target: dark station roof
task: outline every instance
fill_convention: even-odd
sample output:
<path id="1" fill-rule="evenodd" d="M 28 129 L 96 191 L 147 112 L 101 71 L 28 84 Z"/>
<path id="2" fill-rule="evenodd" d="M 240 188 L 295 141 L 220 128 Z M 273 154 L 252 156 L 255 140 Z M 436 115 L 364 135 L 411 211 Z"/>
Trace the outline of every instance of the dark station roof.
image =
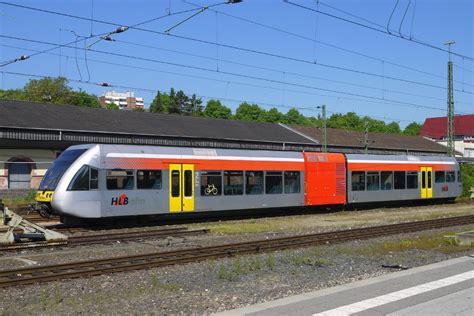
<path id="1" fill-rule="evenodd" d="M 443 146 L 420 136 L 406 136 L 373 132 L 369 132 L 368 135 L 370 149 L 409 151 L 410 152 L 423 152 L 446 153 L 446 147 Z M 364 132 L 360 131 L 350 131 L 341 129 L 327 128 L 327 138 L 328 146 L 335 147 L 360 148 L 364 148 Z M 299 132 L 303 133 L 321 143 L 322 143 L 322 132 L 320 128 L 308 126 L 290 126 L 294 129 Z"/>
<path id="2" fill-rule="evenodd" d="M 301 126 L 286 126 L 282 124 L 240 121 L 208 118 L 116 110 L 98 109 L 65 105 L 55 105 L 21 101 L 0 100 L 0 147 L 9 148 L 41 148 L 64 149 L 73 144 L 96 143 L 153 145 L 251 149 L 311 151 L 321 151 L 321 130 L 315 127 Z M 403 136 L 379 133 L 369 133 L 369 145 L 370 153 L 375 154 L 446 154 L 446 148 L 422 137 Z M 333 152 L 364 153 L 363 132 L 338 129 L 328 129 L 328 149 Z"/>
<path id="3" fill-rule="evenodd" d="M 318 144 L 303 136 L 277 124 L 252 122 L 185 116 L 117 110 L 99 109 L 66 105 L 56 105 L 19 101 L 12 101 L 0 100 L 0 128 L 30 129 L 101 134 L 122 134 L 187 139 L 212 140 L 244 142 L 294 144 L 317 146 Z"/>

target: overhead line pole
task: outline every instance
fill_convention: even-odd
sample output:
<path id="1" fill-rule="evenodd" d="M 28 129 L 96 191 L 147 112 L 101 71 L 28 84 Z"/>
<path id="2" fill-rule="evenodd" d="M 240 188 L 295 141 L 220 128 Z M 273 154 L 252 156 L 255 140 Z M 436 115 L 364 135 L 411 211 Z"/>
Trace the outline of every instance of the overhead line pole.
<path id="1" fill-rule="evenodd" d="M 456 43 L 454 41 L 449 41 L 444 44 L 448 46 L 449 55 L 448 66 L 448 79 L 447 102 L 447 114 L 448 118 L 447 123 L 448 121 L 447 132 L 447 152 L 449 156 L 454 157 L 455 155 L 454 132 L 454 108 L 453 85 L 453 64 L 451 60 L 451 45 Z"/>
<path id="2" fill-rule="evenodd" d="M 327 152 L 327 124 L 326 109 L 326 105 L 324 104 L 321 106 L 316 107 L 319 109 L 320 107 L 322 110 L 322 140 L 323 144 L 322 148 L 323 152 Z"/>

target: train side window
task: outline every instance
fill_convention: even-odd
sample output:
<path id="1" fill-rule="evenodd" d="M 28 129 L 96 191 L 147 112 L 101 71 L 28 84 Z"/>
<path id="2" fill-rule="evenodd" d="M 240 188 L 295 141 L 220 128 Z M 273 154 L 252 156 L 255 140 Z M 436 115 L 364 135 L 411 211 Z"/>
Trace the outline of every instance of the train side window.
<path id="1" fill-rule="evenodd" d="M 432 171 L 427 171 L 427 188 L 430 189 L 432 188 Z"/>
<path id="2" fill-rule="evenodd" d="M 202 171 L 201 174 L 201 196 L 217 196 L 222 194 L 222 176 L 221 171 Z"/>
<path id="3" fill-rule="evenodd" d="M 407 189 L 417 189 L 418 187 L 418 172 L 407 172 Z"/>
<path id="4" fill-rule="evenodd" d="M 365 189 L 365 172 L 363 171 L 353 171 L 352 174 L 351 179 L 352 187 L 352 191 L 364 191 Z"/>
<path id="5" fill-rule="evenodd" d="M 379 172 L 367 172 L 367 190 L 370 191 L 375 191 L 380 190 L 380 176 Z"/>
<path id="6" fill-rule="evenodd" d="M 193 172 L 190 170 L 185 170 L 184 173 L 184 196 L 187 197 L 192 197 L 193 195 Z"/>
<path id="7" fill-rule="evenodd" d="M 393 188 L 393 172 L 389 171 L 382 171 L 381 174 L 381 190 L 392 190 Z"/>
<path id="8" fill-rule="evenodd" d="M 132 170 L 107 170 L 107 190 L 130 190 L 134 189 L 134 176 Z"/>
<path id="9" fill-rule="evenodd" d="M 224 195 L 243 195 L 244 186 L 243 171 L 224 171 Z"/>
<path id="10" fill-rule="evenodd" d="M 300 171 L 285 171 L 284 174 L 284 193 L 288 194 L 289 193 L 300 193 Z"/>
<path id="11" fill-rule="evenodd" d="M 85 165 L 83 165 L 75 175 L 72 180 L 68 188 L 69 191 L 82 191 L 89 190 L 89 166 Z"/>
<path id="12" fill-rule="evenodd" d="M 447 171 L 446 174 L 446 182 L 455 182 L 455 172 L 453 171 Z"/>
<path id="13" fill-rule="evenodd" d="M 405 171 L 395 171 L 394 174 L 394 188 L 397 189 L 405 189 L 406 187 L 406 175 Z"/>
<path id="14" fill-rule="evenodd" d="M 161 170 L 138 170 L 137 173 L 137 189 L 161 189 L 162 187 L 162 174 Z"/>
<path id="15" fill-rule="evenodd" d="M 459 169 L 457 172 L 457 180 L 458 182 L 462 182 L 462 177 L 461 172 Z"/>
<path id="16" fill-rule="evenodd" d="M 97 190 L 98 188 L 98 169 L 90 167 L 90 175 L 89 186 L 91 190 Z"/>
<path id="17" fill-rule="evenodd" d="M 251 195 L 259 194 L 263 194 L 263 186 L 264 182 L 263 177 L 263 171 L 247 171 L 245 172 L 246 178 L 246 194 Z"/>
<path id="18" fill-rule="evenodd" d="M 280 171 L 272 171 L 270 172 L 266 172 L 265 185 L 265 193 L 268 194 L 282 194 L 283 192 L 283 173 Z"/>
<path id="19" fill-rule="evenodd" d="M 442 183 L 446 182 L 445 173 L 444 171 L 436 171 L 435 174 L 435 183 Z"/>
<path id="20" fill-rule="evenodd" d="M 172 170 L 171 177 L 171 196 L 174 197 L 179 197 L 180 195 L 180 171 L 178 170 Z"/>

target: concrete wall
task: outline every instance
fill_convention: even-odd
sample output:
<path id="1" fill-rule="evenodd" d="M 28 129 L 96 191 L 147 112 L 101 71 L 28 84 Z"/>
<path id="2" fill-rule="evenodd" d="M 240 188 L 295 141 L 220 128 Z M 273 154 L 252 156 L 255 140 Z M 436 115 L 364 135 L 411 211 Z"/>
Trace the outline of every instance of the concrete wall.
<path id="1" fill-rule="evenodd" d="M 456 140 L 455 143 L 455 150 L 461 153 L 463 157 L 474 157 L 474 141 L 469 139 L 465 139 L 467 140 Z M 443 140 L 435 141 L 443 146 L 447 146 L 447 141 Z"/>
<path id="2" fill-rule="evenodd" d="M 28 161 L 31 168 L 30 179 L 30 189 L 37 189 L 47 169 L 56 158 L 59 152 L 54 150 L 32 149 L 0 149 L 0 190 L 5 190 L 9 189 L 9 169 L 14 161 L 23 160 Z"/>

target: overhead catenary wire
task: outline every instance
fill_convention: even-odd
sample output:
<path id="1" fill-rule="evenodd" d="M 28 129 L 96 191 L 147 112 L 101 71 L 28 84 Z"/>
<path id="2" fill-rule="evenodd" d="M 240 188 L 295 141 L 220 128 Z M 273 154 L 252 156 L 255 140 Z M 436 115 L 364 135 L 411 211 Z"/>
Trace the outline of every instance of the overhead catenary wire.
<path id="1" fill-rule="evenodd" d="M 282 89 L 276 87 L 253 84 L 248 82 L 242 82 L 213 78 L 185 73 L 181 73 L 162 70 L 146 67 L 144 67 L 122 63 L 116 63 L 108 61 L 93 59 L 87 59 L 92 62 L 128 68 L 129 68 L 174 75 L 191 78 L 200 79 L 224 83 L 226 84 L 226 96 L 227 94 L 228 84 L 240 85 L 260 88 L 276 90 L 280 91 Z M 286 87 L 285 91 L 299 94 L 312 95 L 340 99 L 378 104 L 380 104 L 380 101 L 370 100 L 364 100 L 355 98 L 338 96 L 318 93 L 298 90 L 288 89 Z M 28 51 L 35 51 L 35 50 L 22 47 L 0 44 L 0 46 L 9 48 L 22 49 Z M 413 95 L 411 94 L 393 90 L 384 90 L 402 94 Z M 437 100 L 444 101 L 444 99 L 424 96 L 425 97 Z M 59 56 L 59 54 L 51 53 L 46 53 L 49 54 Z M 457 102 L 472 105 L 471 103 L 461 102 Z M 67 58 L 73 56 L 63 55 Z M 367 86 L 369 88 L 378 89 L 380 88 L 375 88 Z M 413 94 L 415 96 L 420 96 L 422 95 Z"/>
<path id="2" fill-rule="evenodd" d="M 395 33 L 386 31 L 387 30 L 377 28 L 361 23 L 348 19 L 332 14 L 316 9 L 312 8 L 287 0 L 283 0 L 283 2 L 303 9 L 317 13 L 339 20 L 362 27 L 371 30 L 385 34 L 408 41 L 424 46 L 440 51 L 448 53 L 450 52 L 442 47 L 438 46 L 415 39 L 416 38 L 402 37 Z M 463 54 L 451 51 L 452 55 L 463 58 L 470 61 L 474 61 L 474 58 Z"/>
<path id="3" fill-rule="evenodd" d="M 411 107 L 428 109 L 442 111 L 446 109 L 423 105 L 415 103 L 389 99 L 366 95 L 357 93 L 353 93 L 331 89 L 327 89 L 308 85 L 286 82 L 279 80 L 260 77 L 226 71 L 218 71 L 214 69 L 197 66 L 183 64 L 153 59 L 149 58 L 104 51 L 93 49 L 88 50 L 92 52 L 113 56 L 121 57 L 150 62 L 180 67 L 184 68 L 216 73 L 229 75 L 243 78 L 275 83 L 288 85 L 320 91 L 329 92 L 375 100 L 385 101 L 396 104 L 400 104 Z M 4 37 L 22 40 L 32 42 L 37 42 L 43 44 L 48 44 L 47 42 L 29 39 L 25 39 L 7 36 L 5 35 L 0 35 L 0 37 Z M 49 43 L 51 45 L 57 45 L 54 43 Z"/>
<path id="4" fill-rule="evenodd" d="M 315 107 L 304 107 L 290 106 L 282 104 L 271 103 L 251 100 L 247 100 L 232 98 L 212 96 L 199 94 L 194 94 L 198 97 L 204 99 L 211 100 L 211 99 L 223 101 L 238 102 L 242 103 L 244 102 L 280 108 L 294 109 L 306 111 L 319 112 Z M 155 93 L 158 92 L 154 89 L 139 87 L 135 87 L 124 85 L 113 84 L 107 83 L 106 87 L 118 88 Z M 4 71 L 0 71 L 0 73 L 5 74 L 21 76 L 41 78 L 46 78 L 49 76 L 43 75 L 33 74 L 29 74 L 16 72 Z M 413 120 L 408 120 L 386 117 L 381 117 L 369 115 L 363 115 L 363 117 L 367 117 L 372 118 L 383 120 L 389 120 L 397 122 L 413 122 Z M 104 83 L 97 83 L 70 78 L 65 78 L 69 81 L 84 84 L 98 86 L 104 86 Z M 338 114 L 343 114 L 338 112 L 332 111 L 328 111 L 329 113 Z M 185 95 L 189 97 L 193 96 L 189 94 Z"/>
<path id="5" fill-rule="evenodd" d="M 385 63 L 393 66 L 412 71 L 446 80 L 448 77 L 428 72 L 423 70 L 393 62 L 376 57 L 372 56 L 339 46 L 313 38 L 266 24 L 246 18 L 241 17 L 217 10 L 213 9 L 209 9 L 209 11 L 217 12 L 222 15 L 228 17 L 265 28 L 301 39 L 313 42 L 315 44 L 319 44 L 327 46 L 331 48 L 343 51 L 349 53 L 372 60 Z M 198 7 L 202 6 L 186 0 L 184 2 Z M 455 80 L 454 82 L 460 82 Z"/>
<path id="6" fill-rule="evenodd" d="M 371 76 L 382 78 L 383 76 L 379 74 L 334 65 L 319 63 L 315 63 L 314 61 L 291 57 L 263 51 L 220 43 L 189 37 L 147 29 L 134 27 L 129 28 L 144 32 L 186 40 L 209 45 L 218 45 L 227 48 L 265 56 L 278 58 L 322 67 Z M 89 18 L 42 9 L 21 5 L 13 4 L 1 1 L 0 4 L 5 4 L 41 12 L 63 16 L 88 21 L 92 20 Z M 385 76 L 384 78 L 402 82 L 434 87 L 446 90 L 447 88 L 443 86 L 439 86 L 421 82 L 401 78 Z M 122 26 L 117 23 L 94 19 L 94 22 L 117 26 Z M 455 91 L 470 94 L 474 94 L 473 92 L 454 89 Z"/>

